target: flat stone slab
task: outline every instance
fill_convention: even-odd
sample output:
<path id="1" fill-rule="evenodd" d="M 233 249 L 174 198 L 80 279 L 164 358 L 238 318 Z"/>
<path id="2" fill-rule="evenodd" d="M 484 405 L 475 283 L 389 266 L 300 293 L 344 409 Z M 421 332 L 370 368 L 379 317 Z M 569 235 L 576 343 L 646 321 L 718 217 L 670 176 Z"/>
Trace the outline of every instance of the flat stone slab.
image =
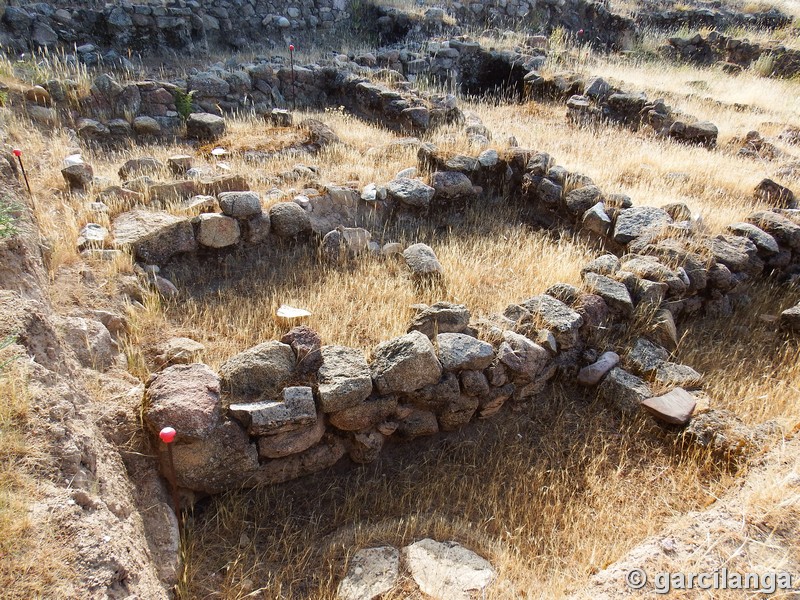
<path id="1" fill-rule="evenodd" d="M 437 600 L 472 600 L 474 592 L 479 592 L 487 587 L 495 577 L 495 572 L 490 563 L 475 553 L 455 542 L 438 542 L 431 539 L 423 539 L 402 549 L 403 556 L 411 575 L 423 593 Z"/>
<path id="2" fill-rule="evenodd" d="M 259 437 L 257 443 L 258 451 L 260 458 L 275 459 L 284 457 L 302 452 L 317 444 L 323 438 L 326 429 L 324 416 L 320 413 L 315 424 L 311 426 L 306 426 L 299 429 L 278 434 Z"/>
<path id="3" fill-rule="evenodd" d="M 640 404 L 645 408 L 657 419 L 671 424 L 680 425 L 684 425 L 688 423 L 696 406 L 696 398 L 680 386 L 667 393 L 662 395 L 646 399 Z"/>
<path id="4" fill-rule="evenodd" d="M 351 559 L 346 576 L 340 583 L 337 590 L 337 599 L 342 600 L 372 600 L 391 590 L 397 583 L 399 577 L 400 553 L 398 549 L 388 546 L 363 549 L 355 553 Z"/>
<path id="5" fill-rule="evenodd" d="M 312 388 L 304 386 L 286 387 L 282 393 L 282 401 L 271 401 L 240 404 L 231 404 L 229 408 L 230 414 L 243 425 L 247 427 L 249 435 L 273 435 L 299 429 L 305 426 L 315 424 L 317 417 Z"/>
<path id="6" fill-rule="evenodd" d="M 152 264 L 162 264 L 175 254 L 196 251 L 197 245 L 192 224 L 189 220 L 180 218 L 165 212 L 154 212 L 143 210 L 133 210 L 120 215 L 114 220 L 112 228 L 113 243 L 116 248 L 131 248 L 139 259 Z"/>

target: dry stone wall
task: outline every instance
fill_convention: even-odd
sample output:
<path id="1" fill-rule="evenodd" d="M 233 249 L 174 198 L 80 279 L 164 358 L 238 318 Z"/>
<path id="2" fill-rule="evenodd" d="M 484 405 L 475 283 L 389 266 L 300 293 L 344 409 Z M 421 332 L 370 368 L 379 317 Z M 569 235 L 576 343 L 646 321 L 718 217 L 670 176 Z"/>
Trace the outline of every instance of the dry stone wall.
<path id="1" fill-rule="evenodd" d="M 463 116 L 453 95 L 421 93 L 404 81 L 393 85 L 373 82 L 365 75 L 372 75 L 372 70 L 349 61 L 291 67 L 283 61 L 277 62 L 266 60 L 193 72 L 186 80 L 171 82 L 155 80 L 126 82 L 106 73 L 96 77 L 87 96 L 79 97 L 69 81 L 51 80 L 29 90 L 27 96 L 27 112 L 32 119 L 43 124 L 72 123 L 80 137 L 87 140 L 108 143 L 133 137 L 146 138 L 181 135 L 186 124 L 188 137 L 210 140 L 223 134 L 224 126 L 220 120 L 207 117 L 205 126 L 195 119 L 198 129 L 194 130 L 186 112 L 219 116 L 236 111 L 247 111 L 271 117 L 274 107 L 342 107 L 362 118 L 379 122 L 390 129 L 418 134 L 441 125 L 462 122 Z"/>
<path id="2" fill-rule="evenodd" d="M 266 41 L 264 37 L 306 29 L 329 28 L 351 17 L 351 5 L 345 0 L 300 0 L 288 2 L 277 2 L 270 0 L 175 0 L 168 2 L 146 2 L 113 4 L 100 2 L 34 3 L 6 7 L 2 17 L 3 31 L 0 40 L 5 47 L 25 51 L 30 46 L 44 48 L 83 46 L 83 54 L 91 52 L 87 45 L 120 51 L 149 52 L 171 49 L 205 52 L 210 46 L 243 47 Z"/>
<path id="3" fill-rule="evenodd" d="M 800 210 L 783 208 L 757 212 L 722 235 L 708 235 L 686 205 L 634 206 L 626 196 L 606 194 L 584 176 L 566 171 L 545 153 L 514 147 L 501 154 L 489 149 L 476 157 L 444 154 L 432 145 L 419 147 L 419 168 L 430 175 L 431 187 L 418 180 L 398 180 L 374 187 L 375 195 L 346 188 L 329 189 L 325 200 L 277 203 L 265 215 L 256 199 L 246 202 L 220 195 L 223 214 L 209 213 L 204 219 L 230 223 L 226 231 L 248 231 L 250 219 L 268 220 L 271 227 L 261 243 L 273 236 L 285 243 L 318 244 L 323 260 L 356 261 L 360 253 L 382 251 L 359 226 L 359 214 L 442 219 L 471 202 L 479 202 L 484 189 L 493 189 L 526 208 L 530 220 L 576 231 L 603 246 L 607 252 L 583 267 L 581 288 L 561 284 L 508 306 L 502 314 L 474 320 L 466 306 L 443 303 L 421 307 L 406 334 L 375 346 L 368 361 L 360 350 L 327 344 L 304 326 L 293 329 L 280 341 L 267 341 L 228 359 L 217 373 L 202 364 L 174 365 L 155 375 L 145 390 L 146 421 L 153 434 L 166 425 L 179 431 L 174 451 L 177 483 L 183 488 L 213 494 L 235 487 L 278 483 L 328 468 L 347 456 L 355 463 L 375 461 L 386 444 L 439 434 L 497 414 L 505 405 L 530 401 L 544 393 L 554 379 L 585 386 L 620 413 L 632 415 L 645 409 L 663 423 L 680 428 L 683 436 L 729 457 L 758 443 L 758 433 L 747 429 L 730 413 L 703 406 L 702 374 L 669 358 L 677 342 L 676 321 L 699 314 L 728 315 L 747 298 L 747 283 L 765 276 L 791 278 L 800 268 Z M 160 225 L 129 245 L 139 258 L 156 259 L 159 247 L 173 250 L 163 261 L 179 260 L 173 249 L 210 252 L 219 235 L 203 235 L 203 220 L 178 220 Z M 419 243 L 403 250 L 403 258 L 418 281 L 436 280 L 443 272 L 431 248 Z M 613 332 L 628 331 L 634 319 L 650 319 L 649 327 L 630 346 L 614 347 Z M 791 330 L 794 313 L 781 320 Z"/>
<path id="4" fill-rule="evenodd" d="M 395 43 L 417 33 L 428 34 L 459 30 L 463 27 L 481 27 L 524 23 L 539 33 L 549 33 L 558 27 L 584 34 L 587 43 L 608 49 L 628 49 L 636 34 L 633 20 L 611 13 L 603 3 L 586 0 L 565 0 L 541 2 L 535 0 L 481 1 L 454 4 L 447 9 L 431 8 L 422 16 L 371 3 L 346 0 L 296 0 L 284 3 L 271 0 L 172 0 L 168 2 L 141 1 L 137 3 L 110 4 L 88 1 L 65 3 L 29 3 L 6 7 L 0 20 L 0 45 L 19 52 L 40 48 L 77 48 L 76 57 L 91 65 L 110 48 L 124 56 L 129 52 L 148 54 L 158 51 L 177 50 L 202 53 L 216 47 L 237 48 L 260 46 L 308 31 L 329 29 L 343 22 L 368 35 L 377 36 L 380 43 Z"/>
<path id="5" fill-rule="evenodd" d="M 670 37 L 660 49 L 662 55 L 671 59 L 705 65 L 717 63 L 728 72 L 736 73 L 762 59 L 763 65 L 760 70 L 763 75 L 780 78 L 793 78 L 800 72 L 800 51 L 786 47 L 778 43 L 761 44 L 744 39 L 740 39 L 726 36 L 716 31 L 711 31 L 705 37 L 700 34 L 685 37 L 677 36 Z"/>

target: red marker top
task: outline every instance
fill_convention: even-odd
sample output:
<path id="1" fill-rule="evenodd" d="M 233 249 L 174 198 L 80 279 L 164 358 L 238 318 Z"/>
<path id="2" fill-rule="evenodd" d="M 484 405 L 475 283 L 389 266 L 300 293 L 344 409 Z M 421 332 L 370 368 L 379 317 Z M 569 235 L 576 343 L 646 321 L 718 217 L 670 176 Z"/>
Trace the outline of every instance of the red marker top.
<path id="1" fill-rule="evenodd" d="M 13 155 L 16 157 L 20 157 L 22 153 L 23 152 L 19 149 L 15 149 L 17 148 L 13 149 Z"/>
<path id="2" fill-rule="evenodd" d="M 293 52 L 295 48 L 294 45 L 289 45 L 289 51 L 292 52 Z"/>
<path id="3" fill-rule="evenodd" d="M 579 34 L 577 35 L 582 35 L 584 34 L 584 30 L 582 29 L 580 29 L 577 33 Z"/>
<path id="4" fill-rule="evenodd" d="M 159 434 L 160 439 L 164 442 L 168 444 L 174 440 L 176 436 L 176 430 L 171 427 L 163 427 Z"/>

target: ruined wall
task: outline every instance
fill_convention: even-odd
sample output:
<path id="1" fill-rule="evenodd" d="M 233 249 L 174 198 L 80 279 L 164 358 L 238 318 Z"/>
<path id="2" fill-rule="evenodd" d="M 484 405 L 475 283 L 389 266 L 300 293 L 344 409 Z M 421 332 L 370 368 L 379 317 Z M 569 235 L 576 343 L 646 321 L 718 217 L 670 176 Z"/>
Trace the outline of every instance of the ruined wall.
<path id="1" fill-rule="evenodd" d="M 364 34 L 378 38 L 378 43 L 395 43 L 416 32 L 427 35 L 445 30 L 458 31 L 463 27 L 481 27 L 524 23 L 535 32 L 548 33 L 559 27 L 581 34 L 588 43 L 608 49 L 626 49 L 633 41 L 635 27 L 633 21 L 612 13 L 602 4 L 585 0 L 539 3 L 534 0 L 503 2 L 487 0 L 466 5 L 454 4 L 447 13 L 441 9 L 429 9 L 424 17 L 369 2 L 353 2 L 349 0 L 297 0 L 285 3 L 268 0 L 246 0 L 238 2 L 227 0 L 177 0 L 166 3 L 150 2 L 115 5 L 96 2 L 61 3 L 32 3 L 6 8 L 1 18 L 0 45 L 18 52 L 41 48 L 96 46 L 102 49 L 114 49 L 124 56 L 128 52 L 148 54 L 173 50 L 204 52 L 217 47 L 238 49 L 250 46 L 262 46 L 302 32 L 329 29 L 342 22 Z"/>
<path id="2" fill-rule="evenodd" d="M 372 244 L 363 214 L 372 214 L 375 231 L 392 218 L 439 220 L 490 193 L 498 193 L 524 207 L 530 220 L 575 231 L 603 245 L 607 253 L 583 267 L 581 289 L 561 283 L 510 306 L 501 314 L 473 320 L 466 306 L 443 303 L 421 308 L 407 334 L 375 346 L 369 361 L 360 350 L 324 344 L 317 334 L 305 328 L 291 330 L 281 341 L 267 341 L 230 358 L 217 372 L 202 364 L 174 365 L 154 377 L 145 393 L 146 420 L 153 434 L 166 425 L 177 428 L 179 437 L 174 448 L 177 483 L 188 489 L 214 494 L 234 487 L 278 483 L 330 467 L 345 456 L 358 463 L 374 461 L 386 444 L 438 434 L 496 414 L 507 404 L 533 401 L 555 380 L 584 386 L 624 415 L 646 410 L 665 423 L 685 427 L 684 436 L 726 454 L 738 451 L 710 440 L 734 439 L 743 450 L 756 442 L 732 415 L 706 406 L 694 413 L 701 400 L 702 375 L 689 366 L 671 362 L 670 353 L 677 345 L 676 321 L 696 315 L 730 315 L 738 303 L 747 303 L 747 283 L 764 276 L 790 277 L 800 268 L 800 212 L 787 208 L 757 212 L 722 235 L 709 235 L 685 205 L 633 206 L 626 196 L 604 193 L 586 177 L 563 169 L 547 154 L 519 148 L 473 156 L 444 154 L 432 145 L 420 145 L 419 169 L 430 174 L 428 182 L 402 178 L 361 191 L 332 187 L 318 197 L 278 203 L 263 212 L 258 197 L 219 195 L 221 212 L 165 223 L 126 243 L 140 259 L 167 264 L 185 252 L 213 252 L 221 230 L 249 232 L 255 219 L 261 224 L 259 239 L 231 236 L 229 244 L 317 244 L 325 260 L 347 263 L 365 252 L 401 253 L 415 280 L 432 283 L 443 273 L 432 250 L 422 244 L 382 249 Z M 615 346 L 613 332 L 623 333 L 642 318 L 650 321 L 631 345 Z M 781 325 L 792 329 L 795 313 L 782 316 Z M 708 433 L 722 428 L 723 437 Z M 133 217 L 121 215 L 122 225 Z"/>
<path id="3" fill-rule="evenodd" d="M 764 76 L 783 78 L 793 78 L 800 72 L 800 51 L 773 42 L 762 44 L 743 39 L 726 36 L 713 30 L 704 36 L 698 33 L 688 37 L 672 36 L 659 48 L 661 55 L 669 59 L 690 62 L 703 65 L 718 63 L 728 72 L 736 73 L 750 66 L 763 57 L 764 61 L 759 71 Z"/>
<path id="4" fill-rule="evenodd" d="M 306 29 L 325 29 L 350 18 L 350 5 L 346 0 L 300 0 L 283 3 L 267 0 L 246 0 L 242 1 L 216 0 L 192 1 L 177 0 L 169 2 L 150 2 L 111 4 L 97 2 L 37 3 L 5 8 L 2 20 L 4 27 L 0 40 L 3 46 L 21 51 L 34 47 L 78 46 L 90 44 L 122 51 L 147 52 L 172 49 L 202 52 L 215 45 L 237 48 L 264 41 L 266 37 Z"/>

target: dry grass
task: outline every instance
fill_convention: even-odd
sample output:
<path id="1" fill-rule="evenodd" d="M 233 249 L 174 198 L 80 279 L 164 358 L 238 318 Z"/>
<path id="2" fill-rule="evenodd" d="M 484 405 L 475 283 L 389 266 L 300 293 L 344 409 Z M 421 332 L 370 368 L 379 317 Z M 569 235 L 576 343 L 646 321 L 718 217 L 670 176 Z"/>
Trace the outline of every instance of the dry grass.
<path id="1" fill-rule="evenodd" d="M 315 255 L 299 249 L 274 257 L 267 257 L 255 268 L 223 270 L 229 285 L 207 291 L 167 309 L 167 320 L 178 325 L 183 333 L 207 345 L 206 359 L 215 366 L 236 352 L 267 339 L 278 339 L 289 327 L 273 317 L 278 306 L 284 303 L 308 309 L 315 314 L 306 323 L 319 332 L 325 343 L 341 344 L 368 350 L 380 341 L 404 333 L 414 314 L 411 305 L 422 302 L 430 304 L 442 300 L 465 304 L 476 317 L 503 310 L 510 302 L 523 300 L 560 281 L 579 284 L 581 266 L 590 254 L 587 249 L 566 239 L 556 240 L 513 221 L 495 216 L 486 224 L 484 212 L 476 210 L 470 217 L 473 222 L 467 235 L 451 232 L 440 235 L 429 231 L 419 231 L 408 238 L 430 242 L 443 265 L 446 275 L 443 285 L 433 288 L 419 288 L 412 283 L 402 259 L 363 258 L 349 268 L 333 268 L 319 264 Z M 195 269 L 177 275 L 177 281 L 187 284 L 198 275 Z"/>
<path id="2" fill-rule="evenodd" d="M 751 305 L 738 311 L 736 319 L 713 319 L 699 320 L 687 331 L 677 353 L 678 360 L 694 367 L 706 376 L 704 388 L 712 398 L 712 404 L 730 410 L 749 423 L 760 423 L 774 418 L 789 431 L 800 421 L 800 405 L 797 400 L 800 387 L 800 351 L 796 340 L 776 331 L 772 319 L 797 302 L 797 291 L 773 284 L 761 284 L 755 288 Z"/>
<path id="3" fill-rule="evenodd" d="M 279 487 L 224 495 L 198 506 L 184 542 L 189 568 L 180 589 L 182 598 L 210 597 L 331 598 L 349 552 L 369 544 L 403 544 L 425 536 L 458 540 L 489 558 L 498 570 L 498 581 L 486 592 L 489 598 L 559 598 L 677 515 L 707 506 L 730 486 L 734 475 L 715 468 L 703 455 L 687 455 L 672 448 L 674 437 L 645 418 L 624 421 L 576 390 L 557 388 L 534 403 L 442 439 L 419 442 L 413 449 L 390 446 L 380 463 L 341 473 L 324 473 Z M 483 198 L 454 228 L 374 231 L 384 241 L 425 241 L 433 246 L 447 274 L 441 289 L 419 289 L 411 283 L 401 262 L 367 257 L 343 269 L 321 266 L 313 252 L 299 247 L 267 255 L 246 271 L 230 261 L 196 266 L 200 282 L 178 269 L 169 274 L 187 291 L 175 304 L 151 296 L 130 315 L 133 331 L 126 349 L 131 371 L 144 380 L 149 374 L 145 348 L 172 334 L 188 335 L 206 344 L 206 361 L 214 367 L 244 348 L 281 335 L 286 327 L 272 318 L 278 304 L 287 303 L 314 311 L 308 322 L 326 341 L 365 349 L 406 330 L 414 303 L 447 300 L 467 304 L 475 317 L 498 311 L 557 282 L 579 283 L 579 269 L 594 252 L 574 240 L 549 236 L 525 226 L 513 208 Z M 591 176 L 605 191 L 629 193 L 637 204 L 657 205 L 680 200 L 701 213 L 714 232 L 760 207 L 751 200 L 752 188 L 773 166 L 735 157 L 726 152 L 692 148 L 613 128 L 579 129 L 566 124 L 563 105 L 470 105 L 493 132 L 496 149 L 512 134 L 524 145 L 551 153 L 560 165 Z M 800 381 L 797 342 L 776 337 L 758 314 L 776 314 L 794 299 L 763 286 L 738 321 L 698 321 L 683 339 L 676 357 L 706 374 L 713 404 L 731 409 L 750 423 L 775 418 L 790 427 L 800 416 L 796 396 Z M 757 127 L 768 133 L 797 122 L 797 83 L 765 81 L 747 74 L 737 79 L 715 72 L 585 56 L 584 67 L 615 78 L 720 126 L 722 142 Z M 253 188 L 263 193 L 275 187 L 288 199 L 311 185 L 387 182 L 400 170 L 416 164 L 415 148 L 396 144 L 398 136 L 335 110 L 308 114 L 329 124 L 343 140 L 316 156 L 278 155 L 255 165 L 237 151 L 223 159 L 234 173 L 246 173 Z M 80 197 L 65 193 L 58 166 L 73 144 L 64 132 L 47 132 L 12 118 L 7 122 L 12 142 L 24 149 L 36 196 L 38 222 L 54 249 L 51 276 L 80 263 L 74 246 L 80 226 L 97 218 L 87 207 L 94 196 Z M 127 158 L 149 155 L 160 159 L 192 149 L 181 144 L 85 152 L 97 175 L 118 183 L 116 171 Z M 238 149 L 271 144 L 264 122 L 241 118 L 229 121 L 229 139 Z M 447 149 L 473 152 L 461 133 L 448 128 L 427 137 Z M 319 179 L 288 179 L 281 175 L 300 162 L 318 167 Z M 5 500 L 19 534 L 25 533 L 24 504 Z M 132 270 L 130 261 L 91 266 L 104 277 Z M 768 516 L 776 500 L 765 491 L 755 508 Z M 762 112 L 738 111 L 730 103 L 744 102 Z M 26 589 L 3 570 L 3 583 Z M 197 157 L 197 162 L 222 170 L 214 160 Z M 24 432 L 24 425 L 13 417 L 11 431 Z M 400 589 L 391 598 L 415 597 Z M 46 575 L 27 570 L 31 581 Z M 13 473 L 24 472 L 14 457 Z M 11 435 L 9 449 L 20 441 Z"/>
<path id="4" fill-rule="evenodd" d="M 29 512 L 32 504 L 42 498 L 39 476 L 47 451 L 34 429 L 35 418 L 31 411 L 28 383 L 23 365 L 12 362 L 4 367 L 0 375 L 0 582 L 3 597 L 11 600 L 47 597 L 51 594 L 57 594 L 62 582 L 70 581 L 71 576 L 67 571 L 65 559 L 70 551 L 67 543 L 54 545 L 53 532 L 47 517 L 34 523 Z M 19 346 L 11 346 L 8 350 L 19 351 Z M 3 351 L 4 359 L 9 357 L 8 351 Z"/>
<path id="5" fill-rule="evenodd" d="M 216 591 L 226 598 L 241 598 L 257 589 L 265 598 L 332 598 L 346 556 L 355 549 L 371 545 L 404 544 L 428 536 L 438 539 L 454 539 L 486 556 L 498 570 L 498 580 L 486 591 L 486 598 L 558 598 L 632 547 L 641 536 L 655 533 L 666 518 L 707 505 L 731 479 L 703 461 L 673 453 L 657 429 L 645 420 L 621 423 L 600 406 L 589 404 L 569 390 L 555 390 L 522 411 L 479 425 L 474 431 L 427 443 L 423 449 L 342 475 L 325 475 L 255 492 L 227 494 L 196 510 L 194 529 L 187 543 L 191 566 L 181 597 L 202 597 Z M 389 598 L 419 598 L 399 590 Z"/>

